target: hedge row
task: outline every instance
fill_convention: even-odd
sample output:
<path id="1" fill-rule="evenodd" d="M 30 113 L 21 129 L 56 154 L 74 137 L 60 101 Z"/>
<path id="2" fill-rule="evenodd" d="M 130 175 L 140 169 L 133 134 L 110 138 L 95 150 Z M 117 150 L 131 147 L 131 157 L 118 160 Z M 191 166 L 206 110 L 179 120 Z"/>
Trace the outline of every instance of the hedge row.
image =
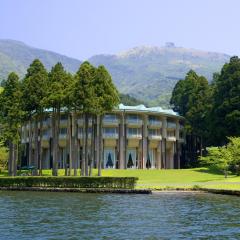
<path id="1" fill-rule="evenodd" d="M 59 177 L 47 176 L 49 177 L 41 176 L 31 176 L 27 177 L 4 177 L 0 178 L 0 187 L 42 187 L 65 188 L 107 188 L 128 189 L 134 189 L 135 185 L 138 178 L 132 177 Z"/>

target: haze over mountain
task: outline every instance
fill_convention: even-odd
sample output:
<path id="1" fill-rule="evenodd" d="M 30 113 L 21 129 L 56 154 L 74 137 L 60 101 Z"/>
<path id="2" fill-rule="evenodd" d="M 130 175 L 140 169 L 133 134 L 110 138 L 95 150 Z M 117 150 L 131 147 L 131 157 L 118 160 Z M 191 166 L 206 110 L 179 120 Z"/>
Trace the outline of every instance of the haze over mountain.
<path id="1" fill-rule="evenodd" d="M 81 63 L 79 60 L 72 58 L 50 51 L 35 48 L 27 45 L 22 42 L 13 40 L 7 40 L 3 39 L 5 40 L 0 40 L 0 79 L 6 78 L 8 74 L 12 71 L 16 71 L 22 78 L 26 72 L 26 70 L 32 61 L 36 58 L 40 59 L 48 70 L 54 65 L 58 62 L 61 62 L 67 70 L 71 72 L 75 72 L 79 67 Z"/>
<path id="2" fill-rule="evenodd" d="M 168 43 L 163 47 L 157 47 L 147 46 L 137 47 L 115 55 L 107 55 L 105 54 L 92 56 L 88 61 L 97 66 L 101 64 L 105 65 L 111 74 L 114 82 L 121 93 L 129 94 L 151 105 L 167 105 L 173 88 L 178 80 L 184 78 L 185 74 L 191 69 L 195 70 L 199 74 L 203 75 L 211 81 L 213 73 L 219 71 L 224 63 L 228 61 L 230 56 L 226 54 L 189 49 L 181 47 L 177 47 L 172 43 Z M 0 78 L 4 80 L 10 71 L 16 71 L 22 77 L 25 73 L 28 66 L 34 58 L 39 58 L 49 70 L 56 62 L 62 62 L 65 68 L 71 72 L 76 72 L 82 61 L 68 57 L 53 52 L 30 47 L 21 42 L 10 40 L 0 40 Z"/>

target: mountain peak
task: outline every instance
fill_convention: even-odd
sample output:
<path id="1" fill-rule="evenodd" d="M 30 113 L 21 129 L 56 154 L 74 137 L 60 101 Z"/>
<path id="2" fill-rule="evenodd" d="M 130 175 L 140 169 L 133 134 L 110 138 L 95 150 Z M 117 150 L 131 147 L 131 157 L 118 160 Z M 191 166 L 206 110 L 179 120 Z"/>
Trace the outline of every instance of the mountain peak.
<path id="1" fill-rule="evenodd" d="M 175 43 L 171 42 L 166 42 L 165 45 L 165 47 L 170 48 L 174 48 L 175 47 Z"/>

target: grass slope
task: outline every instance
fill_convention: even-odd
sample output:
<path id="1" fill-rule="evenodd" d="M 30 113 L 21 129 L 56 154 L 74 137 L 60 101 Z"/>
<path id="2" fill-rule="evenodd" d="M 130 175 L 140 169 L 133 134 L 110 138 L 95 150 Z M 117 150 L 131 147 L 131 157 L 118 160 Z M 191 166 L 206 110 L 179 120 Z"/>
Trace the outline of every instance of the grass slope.
<path id="1" fill-rule="evenodd" d="M 126 170 L 108 169 L 102 169 L 102 176 L 128 177 L 139 177 L 136 188 L 141 189 L 152 189 L 175 188 L 190 188 L 198 186 L 203 188 L 224 189 L 240 190 L 240 176 L 231 175 L 225 180 L 224 175 L 216 171 L 205 168 L 196 168 L 192 169 L 184 169 L 178 170 L 174 169 L 170 170 L 138 170 L 130 169 Z M 51 170 L 44 170 L 43 173 L 46 176 L 51 175 Z M 64 169 L 60 169 L 58 172 L 60 177 L 64 175 Z M 97 176 L 97 171 L 95 168 L 93 171 L 93 176 Z M 78 170 L 78 177 L 80 174 L 80 170 Z"/>

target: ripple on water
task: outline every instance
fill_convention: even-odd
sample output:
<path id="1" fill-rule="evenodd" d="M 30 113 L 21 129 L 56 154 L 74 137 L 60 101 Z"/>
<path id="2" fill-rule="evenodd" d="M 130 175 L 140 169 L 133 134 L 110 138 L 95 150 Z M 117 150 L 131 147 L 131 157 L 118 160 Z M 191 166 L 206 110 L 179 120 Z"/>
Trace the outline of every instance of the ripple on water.
<path id="1" fill-rule="evenodd" d="M 237 197 L 201 193 L 164 193 L 149 195 L 92 194 L 68 193 L 29 192 L 0 192 L 0 223 L 1 239 L 116 239 L 195 239 L 199 238 L 208 239 L 240 239 L 240 199 Z"/>

